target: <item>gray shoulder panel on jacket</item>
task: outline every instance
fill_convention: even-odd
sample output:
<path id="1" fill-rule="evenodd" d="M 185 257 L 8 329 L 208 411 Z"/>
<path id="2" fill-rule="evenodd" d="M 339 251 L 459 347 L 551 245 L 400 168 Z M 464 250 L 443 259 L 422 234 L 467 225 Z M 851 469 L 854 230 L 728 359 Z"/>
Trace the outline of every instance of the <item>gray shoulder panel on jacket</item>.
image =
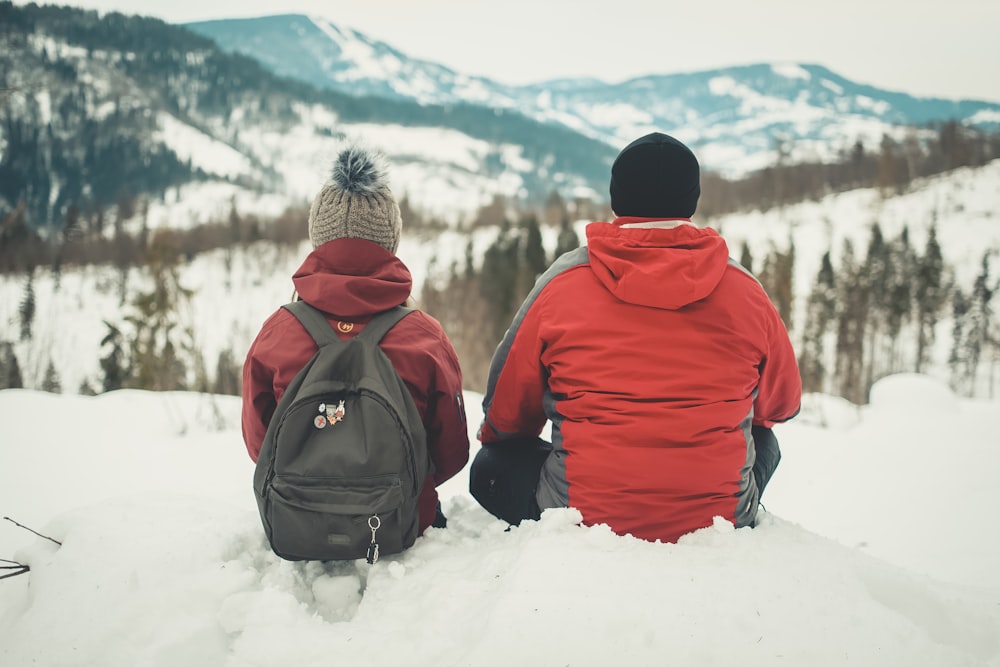
<path id="1" fill-rule="evenodd" d="M 491 362 L 483 405 L 485 415 L 491 403 L 495 386 L 500 373 L 504 366 L 512 344 L 520 325 L 529 309 L 543 289 L 555 278 L 562 273 L 574 267 L 589 263 L 589 252 L 585 245 L 560 256 L 536 281 L 531 291 L 522 303 L 495 352 Z"/>

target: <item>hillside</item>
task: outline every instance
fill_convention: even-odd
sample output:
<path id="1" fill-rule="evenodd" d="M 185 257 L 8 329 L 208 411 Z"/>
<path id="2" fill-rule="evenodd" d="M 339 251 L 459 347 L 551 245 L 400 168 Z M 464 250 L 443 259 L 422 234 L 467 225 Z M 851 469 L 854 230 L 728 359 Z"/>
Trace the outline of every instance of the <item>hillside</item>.
<path id="1" fill-rule="evenodd" d="M 738 257 L 744 241 L 758 259 L 766 256 L 771 248 L 785 249 L 791 237 L 795 244 L 793 341 L 799 348 L 803 337 L 801 313 L 817 274 L 822 253 L 829 251 L 838 260 L 844 239 L 850 239 L 859 250 L 867 245 L 872 223 L 878 221 L 888 239 L 907 228 L 914 247 L 921 248 L 931 227 L 935 226 L 946 263 L 954 268 L 957 285 L 968 291 L 977 273 L 984 250 L 1000 251 L 1000 229 L 996 217 L 1000 207 L 1000 159 L 981 168 L 960 170 L 920 182 L 907 195 L 885 198 L 875 189 L 857 190 L 771 211 L 726 215 L 715 222 L 729 243 L 731 256 Z M 132 267 L 124 273 L 111 266 L 92 266 L 79 269 L 64 269 L 59 277 L 47 270 L 37 272 L 32 283 L 35 306 L 29 339 L 21 339 L 21 307 L 28 287 L 24 275 L 0 276 L 0 342 L 9 341 L 19 361 L 26 388 L 41 388 L 50 363 L 57 372 L 64 392 L 75 393 L 84 382 L 93 390 L 101 387 L 100 359 L 109 352 L 100 342 L 108 332 L 105 321 L 122 327 L 137 293 L 150 289 L 150 273 Z M 309 249 L 305 241 L 298 248 L 260 243 L 223 249 L 194 257 L 178 266 L 179 284 L 192 292 L 192 299 L 178 311 L 179 327 L 191 330 L 191 343 L 210 377 L 215 374 L 218 360 L 226 354 L 232 363 L 240 364 L 262 321 L 292 294 L 291 276 Z M 497 235 L 496 228 L 481 228 L 470 237 L 454 229 L 427 237 L 404 233 L 398 253 L 414 274 L 414 295 L 420 299 L 422 283 L 441 277 L 454 262 L 461 267 L 469 240 L 477 262 Z M 944 382 L 948 381 L 947 360 L 951 343 L 950 313 L 943 313 L 937 324 L 937 345 L 930 374 Z M 558 229 L 543 227 L 545 245 L 551 253 Z M 586 220 L 575 224 L 581 240 Z M 980 391 L 988 391 L 986 377 Z"/>
<path id="2" fill-rule="evenodd" d="M 705 168 L 732 177 L 779 163 L 842 160 L 858 151 L 877 156 L 885 135 L 909 152 L 934 137 L 943 120 L 986 131 L 997 130 L 1000 105 L 970 100 L 924 99 L 859 85 L 816 65 L 767 63 L 694 73 L 645 77 L 612 85 L 586 78 L 511 88 L 409 57 L 391 46 L 323 20 L 291 15 L 174 26 L 152 18 L 31 4 L 20 6 L 1 0 L 0 19 L 0 222 L 15 218 L 55 235 L 75 225 L 89 231 L 109 228 L 122 210 L 140 208 L 149 226 L 191 226 L 225 217 L 231 208 L 273 216 L 310 198 L 325 178 L 331 157 L 345 140 L 360 139 L 385 152 L 393 163 L 392 186 L 417 210 L 453 224 L 465 221 L 497 195 L 524 204 L 540 204 L 555 190 L 567 201 L 580 197 L 604 204 L 607 168 L 620 146 L 653 128 L 671 132 L 695 148 Z"/>
<path id="3" fill-rule="evenodd" d="M 154 19 L 49 6 L 16 6 L 5 0 L 0 5 L 0 220 L 23 201 L 30 226 L 61 229 L 69 218 L 90 224 L 122 199 L 141 195 L 171 203 L 170 223 L 194 224 L 236 200 L 241 208 L 274 213 L 313 194 L 323 181 L 331 158 L 345 139 L 361 138 L 384 151 L 394 163 L 393 187 L 423 209 L 452 219 L 489 201 L 495 193 L 542 200 L 554 188 L 593 194 L 614 154 L 612 147 L 566 129 L 534 121 L 514 111 L 461 104 L 428 105 L 321 90 L 273 74 L 251 59 L 222 52 L 213 42 L 186 29 Z"/>

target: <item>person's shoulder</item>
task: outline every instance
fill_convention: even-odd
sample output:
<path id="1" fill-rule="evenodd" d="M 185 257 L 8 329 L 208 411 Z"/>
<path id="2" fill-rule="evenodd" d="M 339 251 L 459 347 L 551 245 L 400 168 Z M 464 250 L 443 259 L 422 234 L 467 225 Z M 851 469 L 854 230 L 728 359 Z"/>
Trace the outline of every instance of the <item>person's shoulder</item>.
<path id="1" fill-rule="evenodd" d="M 386 337 L 397 342 L 421 348 L 431 348 L 446 343 L 450 346 L 450 341 L 443 327 L 438 320 L 424 311 L 414 307 L 411 313 L 402 318 L 389 332 Z"/>
<path id="2" fill-rule="evenodd" d="M 382 345 L 387 352 L 391 349 L 393 354 L 417 363 L 429 375 L 437 374 L 435 369 L 442 367 L 458 369 L 457 354 L 451 341 L 441 324 L 434 317 L 419 309 L 414 309 L 385 335 Z"/>
<path id="3" fill-rule="evenodd" d="M 766 295 L 764 288 L 758 277 L 734 259 L 729 259 L 728 264 L 723 275 L 723 281 L 731 281 L 731 284 L 736 285 L 750 293 Z"/>
<path id="4" fill-rule="evenodd" d="M 292 321 L 298 322 L 294 315 L 283 307 L 279 307 L 263 323 L 257 337 L 257 341 L 264 341 L 276 339 L 280 339 L 285 336 Z"/>
<path id="5" fill-rule="evenodd" d="M 590 270 L 590 259 L 588 250 L 586 246 L 581 246 L 560 256 L 539 276 L 527 298 L 528 301 L 533 301 L 544 294 L 551 294 L 558 288 L 576 289 L 580 282 L 590 282 L 593 278 Z"/>
<path id="6" fill-rule="evenodd" d="M 759 283 L 759 281 L 753 273 L 733 258 L 729 258 L 726 269 L 730 273 L 736 276 L 743 276 L 743 278 Z"/>

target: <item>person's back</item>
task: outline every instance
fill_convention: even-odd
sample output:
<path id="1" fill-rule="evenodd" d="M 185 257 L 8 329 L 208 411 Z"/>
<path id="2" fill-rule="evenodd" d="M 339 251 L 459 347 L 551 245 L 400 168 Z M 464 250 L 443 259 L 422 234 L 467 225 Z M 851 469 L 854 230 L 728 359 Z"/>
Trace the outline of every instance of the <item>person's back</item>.
<path id="1" fill-rule="evenodd" d="M 617 213 L 634 211 L 610 222 L 587 225 L 587 245 L 563 257 L 540 278 L 495 354 L 484 404 L 485 419 L 479 438 L 499 452 L 510 437 L 536 436 L 546 420 L 553 422 L 553 452 L 546 456 L 534 494 L 539 508 L 571 506 L 580 510 L 587 524 L 606 523 L 616 531 L 651 540 L 671 541 L 722 516 L 741 526 L 753 523 L 764 472 L 753 473 L 756 446 L 752 435 L 797 413 L 801 389 L 797 367 L 785 328 L 759 282 L 729 258 L 725 242 L 714 230 L 695 227 L 689 219 L 697 199 L 697 164 L 686 148 L 663 134 L 633 143 L 641 176 L 620 157 L 612 176 L 612 203 Z M 673 174 L 658 161 L 687 159 L 694 163 L 693 196 L 690 173 Z M 473 466 L 473 492 L 483 503 L 484 491 L 474 485 L 483 475 Z M 641 182 L 651 170 L 653 181 Z M 613 179 L 627 177 L 624 186 Z M 638 196 L 627 188 L 640 187 Z"/>
<path id="2" fill-rule="evenodd" d="M 333 177 L 315 198 L 309 217 L 309 234 L 314 248 L 292 278 L 298 298 L 317 309 L 339 338 L 345 340 L 357 337 L 375 315 L 407 302 L 413 283 L 408 269 L 395 254 L 401 229 L 398 207 L 388 189 L 384 169 L 373 154 L 352 147 L 339 154 Z M 444 522 L 437 509 L 437 486 L 456 474 L 467 463 L 469 446 L 462 397 L 462 376 L 455 351 L 438 321 L 418 310 L 393 325 L 377 344 L 407 387 L 425 428 L 428 453 L 434 466 L 419 496 L 419 531 Z M 250 458 L 256 462 L 274 411 L 292 380 L 316 353 L 317 344 L 301 322 L 285 308 L 279 308 L 263 325 L 249 350 L 243 372 L 243 435 Z"/>

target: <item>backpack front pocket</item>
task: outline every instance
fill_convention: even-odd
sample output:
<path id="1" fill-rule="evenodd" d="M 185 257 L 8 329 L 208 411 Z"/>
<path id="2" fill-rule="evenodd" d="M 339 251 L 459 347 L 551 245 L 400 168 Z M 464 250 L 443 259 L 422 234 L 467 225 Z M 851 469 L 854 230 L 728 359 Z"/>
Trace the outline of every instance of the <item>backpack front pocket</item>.
<path id="1" fill-rule="evenodd" d="M 397 475 L 360 479 L 299 478 L 279 476 L 274 479 L 268 495 L 271 532 L 270 539 L 273 550 L 281 557 L 291 560 L 339 560 L 364 558 L 373 536 L 368 520 L 377 515 L 379 525 L 374 537 L 382 554 L 398 553 L 405 547 L 406 536 L 399 520 L 403 496 L 402 485 Z"/>

